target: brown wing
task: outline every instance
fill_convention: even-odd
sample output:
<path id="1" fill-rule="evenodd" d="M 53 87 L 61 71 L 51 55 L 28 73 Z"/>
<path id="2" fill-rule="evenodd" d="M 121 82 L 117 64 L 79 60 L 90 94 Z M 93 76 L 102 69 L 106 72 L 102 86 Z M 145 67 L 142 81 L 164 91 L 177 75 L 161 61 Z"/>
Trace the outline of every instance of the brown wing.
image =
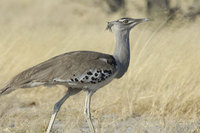
<path id="1" fill-rule="evenodd" d="M 54 79 L 60 79 L 64 80 L 71 79 L 76 76 L 95 69 L 97 70 L 100 69 L 108 70 L 112 70 L 113 74 L 116 70 L 116 64 L 115 59 L 111 55 L 99 53 L 98 52 L 82 51 L 78 51 L 76 52 L 72 52 L 63 54 L 50 59 L 37 65 L 26 70 L 22 72 L 16 76 L 9 82 L 9 86 L 11 87 L 18 88 L 31 87 L 29 83 L 34 83 L 35 86 L 40 85 L 45 85 L 52 84 L 54 83 Z M 55 82 L 59 84 L 59 81 Z"/>

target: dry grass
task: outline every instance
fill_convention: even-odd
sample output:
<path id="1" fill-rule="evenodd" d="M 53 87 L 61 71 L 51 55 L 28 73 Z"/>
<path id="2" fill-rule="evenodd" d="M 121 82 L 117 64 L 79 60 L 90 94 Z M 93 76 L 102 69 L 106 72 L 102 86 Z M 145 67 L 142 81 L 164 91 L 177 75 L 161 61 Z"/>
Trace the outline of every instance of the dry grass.
<path id="1" fill-rule="evenodd" d="M 115 125 L 107 131 L 106 128 L 114 123 L 136 116 L 140 116 L 145 117 L 153 121 L 161 121 L 163 128 L 162 132 L 179 132 L 176 127 L 181 122 L 187 124 L 199 122 L 200 116 L 200 39 L 199 22 L 193 23 L 178 22 L 171 25 L 163 25 L 163 22 L 150 22 L 136 27 L 131 33 L 131 49 L 132 55 L 129 69 L 125 76 L 119 80 L 115 80 L 110 84 L 95 93 L 92 100 L 92 115 L 97 127 L 100 132 L 113 132 L 116 127 Z M 113 33 L 103 31 L 107 21 L 119 18 L 120 14 L 110 15 L 106 15 L 98 5 L 88 1 L 79 2 L 46 0 L 42 2 L 38 0 L 33 1 L 29 0 L 12 1 L 10 0 L 2 0 L 0 7 L 0 79 L 0 86 L 2 86 L 12 77 L 23 70 L 56 55 L 67 52 L 77 50 L 92 50 L 109 53 L 112 53 L 115 44 Z M 51 88 L 40 87 L 23 90 L 18 90 L 8 95 L 0 97 L 0 132 L 43 132 L 47 126 L 49 118 L 52 112 L 53 105 L 63 96 L 66 89 L 61 86 Z M 56 120 L 57 131 L 74 132 L 78 132 L 82 127 L 82 123 L 84 120 L 83 112 L 84 96 L 83 92 L 75 96 L 68 99 L 63 106 Z M 129 4 L 130 11 L 127 16 L 134 17 L 144 17 L 144 14 L 132 10 L 133 5 Z M 198 125 L 191 130 L 183 128 L 182 132 L 199 132 Z M 141 132 L 145 132 L 146 126 L 140 126 L 134 131 Z M 116 116 L 113 118 L 107 117 L 101 118 L 104 116 Z M 58 129 L 61 122 L 62 128 Z M 119 131 L 124 131 L 125 126 Z"/>

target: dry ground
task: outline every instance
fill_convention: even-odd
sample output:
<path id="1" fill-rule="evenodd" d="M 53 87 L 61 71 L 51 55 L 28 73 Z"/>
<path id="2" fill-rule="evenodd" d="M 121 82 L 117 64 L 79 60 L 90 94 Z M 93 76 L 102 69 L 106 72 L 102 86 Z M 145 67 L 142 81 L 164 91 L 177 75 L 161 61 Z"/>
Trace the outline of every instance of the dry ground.
<path id="1" fill-rule="evenodd" d="M 92 118 L 94 119 L 98 132 L 125 132 L 129 133 L 136 132 L 142 133 L 145 132 L 165 132 L 196 133 L 200 131 L 200 38 L 199 20 L 193 23 L 189 23 L 183 19 L 168 25 L 162 21 L 145 23 L 138 26 L 131 32 L 131 61 L 129 69 L 125 76 L 119 80 L 115 80 L 110 84 L 96 92 L 92 99 Z M 25 69 L 52 57 L 66 52 L 78 50 L 93 50 L 112 54 L 115 42 L 113 33 L 105 31 L 106 21 L 118 19 L 121 14 L 107 15 L 100 6 L 88 0 L 79 1 L 59 0 L 33 0 L 0 0 L 0 85 L 1 87 L 12 77 Z M 47 126 L 54 105 L 64 94 L 67 89 L 60 86 L 50 88 L 40 87 L 29 89 L 20 89 L 8 95 L 0 97 L 0 133 L 36 133 L 44 132 Z M 65 102 L 57 117 L 54 128 L 54 132 L 64 132 L 68 133 L 77 132 L 88 132 L 83 113 L 83 109 L 85 94 L 82 92 L 77 95 L 70 98 Z M 134 4 L 137 0 L 129 1 L 127 16 L 134 17 L 146 17 L 142 12 L 134 9 Z M 139 6 L 144 3 L 138 2 Z"/>

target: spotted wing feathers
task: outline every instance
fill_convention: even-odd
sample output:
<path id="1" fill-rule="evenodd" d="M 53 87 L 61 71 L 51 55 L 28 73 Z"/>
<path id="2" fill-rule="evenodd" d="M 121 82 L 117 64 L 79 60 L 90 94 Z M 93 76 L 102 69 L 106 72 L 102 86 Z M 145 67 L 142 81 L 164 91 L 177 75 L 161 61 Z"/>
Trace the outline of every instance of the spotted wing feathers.
<path id="1" fill-rule="evenodd" d="M 41 85 L 49 85 L 62 84 L 66 85 L 71 84 L 96 83 L 101 82 L 116 72 L 116 64 L 115 59 L 111 55 L 99 53 L 98 52 L 82 51 L 75 51 L 77 52 L 72 52 L 63 54 L 50 59 L 37 65 L 26 70 L 15 76 L 8 84 L 11 88 L 26 88 L 33 87 Z M 9 92 L 9 88 L 5 90 Z"/>

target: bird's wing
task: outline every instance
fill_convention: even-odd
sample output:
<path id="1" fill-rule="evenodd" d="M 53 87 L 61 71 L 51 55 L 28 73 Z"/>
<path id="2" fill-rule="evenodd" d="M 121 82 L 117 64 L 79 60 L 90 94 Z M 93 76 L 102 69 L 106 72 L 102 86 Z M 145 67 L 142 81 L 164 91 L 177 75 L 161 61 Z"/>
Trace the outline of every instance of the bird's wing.
<path id="1" fill-rule="evenodd" d="M 67 83 L 71 84 L 76 83 L 88 83 L 88 82 L 92 83 L 101 82 L 101 80 L 103 80 L 116 72 L 116 63 L 114 58 L 110 55 L 96 52 L 84 51 L 75 51 L 77 52 L 72 52 L 63 54 L 52 58 L 48 60 L 30 68 L 20 73 L 16 76 L 9 82 L 9 86 L 17 88 L 21 88 L 32 87 L 39 85 L 63 84 Z"/>

